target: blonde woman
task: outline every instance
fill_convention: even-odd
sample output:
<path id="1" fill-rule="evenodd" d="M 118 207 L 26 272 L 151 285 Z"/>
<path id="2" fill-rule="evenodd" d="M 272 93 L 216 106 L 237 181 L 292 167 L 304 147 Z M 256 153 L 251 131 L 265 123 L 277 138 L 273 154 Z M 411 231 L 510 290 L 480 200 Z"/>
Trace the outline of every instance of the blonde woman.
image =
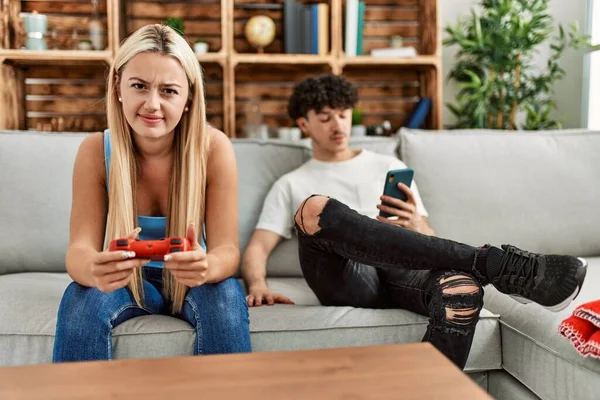
<path id="1" fill-rule="evenodd" d="M 243 292 L 234 275 L 239 263 L 237 179 L 235 156 L 229 138 L 206 122 L 202 72 L 194 53 L 184 39 L 168 26 L 150 25 L 139 29 L 127 39 L 117 53 L 110 69 L 107 94 L 108 130 L 103 133 L 91 134 L 81 144 L 74 164 L 70 238 L 66 261 L 67 271 L 73 280 L 64 293 L 59 309 L 53 358 L 55 362 L 112 359 L 111 331 L 117 325 L 134 317 L 152 314 L 168 314 L 189 322 L 196 330 L 194 354 L 251 352 L 248 311 Z M 160 239 L 173 236 L 186 236 L 194 246 L 190 251 L 166 255 L 164 263 L 140 259 L 129 252 L 105 250 L 109 241 L 116 238 Z"/>

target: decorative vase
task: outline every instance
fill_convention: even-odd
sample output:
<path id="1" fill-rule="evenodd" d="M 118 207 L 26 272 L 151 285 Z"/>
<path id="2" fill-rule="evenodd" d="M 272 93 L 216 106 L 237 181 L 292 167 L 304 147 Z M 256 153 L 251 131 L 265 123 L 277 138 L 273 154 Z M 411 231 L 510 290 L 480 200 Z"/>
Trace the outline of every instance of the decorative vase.
<path id="1" fill-rule="evenodd" d="M 24 28 L 27 36 L 25 47 L 29 50 L 47 50 L 47 44 L 45 38 L 47 31 L 47 16 L 36 12 L 31 13 L 19 13 L 23 20 Z"/>
<path id="2" fill-rule="evenodd" d="M 104 40 L 104 30 L 98 14 L 98 0 L 92 0 L 93 9 L 93 13 L 92 18 L 89 24 L 89 32 L 91 41 L 91 45 L 94 50 L 100 51 L 105 49 Z"/>

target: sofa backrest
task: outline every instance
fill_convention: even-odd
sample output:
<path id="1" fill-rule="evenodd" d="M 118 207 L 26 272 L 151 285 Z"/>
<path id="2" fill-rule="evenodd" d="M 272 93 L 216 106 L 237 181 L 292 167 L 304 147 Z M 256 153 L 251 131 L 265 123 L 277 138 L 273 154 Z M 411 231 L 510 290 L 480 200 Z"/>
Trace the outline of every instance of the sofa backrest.
<path id="1" fill-rule="evenodd" d="M 510 243 L 535 251 L 574 254 L 585 256 L 600 255 L 600 209 L 597 205 L 600 198 L 600 132 L 578 131 L 524 132 L 476 131 L 419 131 L 403 130 L 401 134 L 400 156 L 407 164 L 415 169 L 421 195 L 430 215 L 430 222 L 440 236 L 476 245 Z M 64 262 L 68 241 L 72 170 L 77 149 L 86 133 L 46 133 L 31 131 L 0 131 L 0 274 L 33 271 L 65 271 Z M 308 160 L 311 154 L 309 141 L 285 142 L 277 140 L 250 140 L 238 139 L 233 141 L 238 164 L 239 180 L 240 242 L 242 252 L 246 246 L 259 216 L 264 198 L 275 180 Z M 273 276 L 301 276 L 296 242 L 293 238 L 280 244 L 268 261 L 268 275 Z M 384 154 L 395 155 L 397 140 L 388 138 L 353 138 L 351 145 L 355 148 L 366 148 Z"/>
<path id="2" fill-rule="evenodd" d="M 72 170 L 78 147 L 87 134 L 61 133 L 59 134 L 23 131 L 0 131 L 0 274 L 20 272 L 65 271 L 65 257 L 69 234 L 69 220 L 71 200 Z"/>
<path id="3" fill-rule="evenodd" d="M 474 131 L 433 131 L 401 130 L 400 157 L 414 169 L 419 190 L 430 216 L 431 225 L 440 236 L 474 245 L 510 243 L 537 252 L 595 256 L 600 254 L 600 132 L 572 130 L 538 132 Z"/>
<path id="4" fill-rule="evenodd" d="M 274 140 L 261 140 L 239 139 L 233 141 L 237 164 L 238 172 L 240 250 L 242 254 L 248 243 L 257 223 L 262 210 L 263 202 L 271 187 L 279 177 L 303 164 L 310 156 L 309 148 L 302 141 L 294 142 L 285 142 Z M 296 276 L 301 273 L 299 264 L 295 239 L 280 242 L 268 260 L 267 271 L 268 275 Z"/>

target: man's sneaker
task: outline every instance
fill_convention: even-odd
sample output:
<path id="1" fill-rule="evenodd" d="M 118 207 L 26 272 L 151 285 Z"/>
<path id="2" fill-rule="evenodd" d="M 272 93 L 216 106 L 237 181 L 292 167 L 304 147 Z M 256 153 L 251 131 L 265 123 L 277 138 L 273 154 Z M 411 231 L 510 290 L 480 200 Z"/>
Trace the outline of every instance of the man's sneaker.
<path id="1" fill-rule="evenodd" d="M 562 310 L 568 306 L 578 295 L 585 278 L 587 270 L 587 263 L 584 259 L 570 256 L 556 255 L 545 255 L 528 252 L 509 245 L 501 245 L 504 253 L 500 261 L 499 273 L 490 281 L 498 290 L 509 295 L 521 303 L 535 302 L 554 312 Z"/>

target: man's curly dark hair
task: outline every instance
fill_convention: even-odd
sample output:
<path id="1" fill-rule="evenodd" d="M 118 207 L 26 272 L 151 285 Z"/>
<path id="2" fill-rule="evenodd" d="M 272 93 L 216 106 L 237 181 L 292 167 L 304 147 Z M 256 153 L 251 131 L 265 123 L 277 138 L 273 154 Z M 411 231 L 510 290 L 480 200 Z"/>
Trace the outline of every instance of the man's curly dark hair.
<path id="1" fill-rule="evenodd" d="M 313 109 L 317 114 L 325 107 L 329 107 L 333 109 L 342 109 L 353 108 L 358 100 L 358 93 L 356 88 L 347 80 L 343 77 L 332 73 L 328 74 L 307 78 L 296 85 L 288 103 L 288 114 L 294 121 L 298 118 L 303 117 L 307 117 L 308 112 Z"/>

